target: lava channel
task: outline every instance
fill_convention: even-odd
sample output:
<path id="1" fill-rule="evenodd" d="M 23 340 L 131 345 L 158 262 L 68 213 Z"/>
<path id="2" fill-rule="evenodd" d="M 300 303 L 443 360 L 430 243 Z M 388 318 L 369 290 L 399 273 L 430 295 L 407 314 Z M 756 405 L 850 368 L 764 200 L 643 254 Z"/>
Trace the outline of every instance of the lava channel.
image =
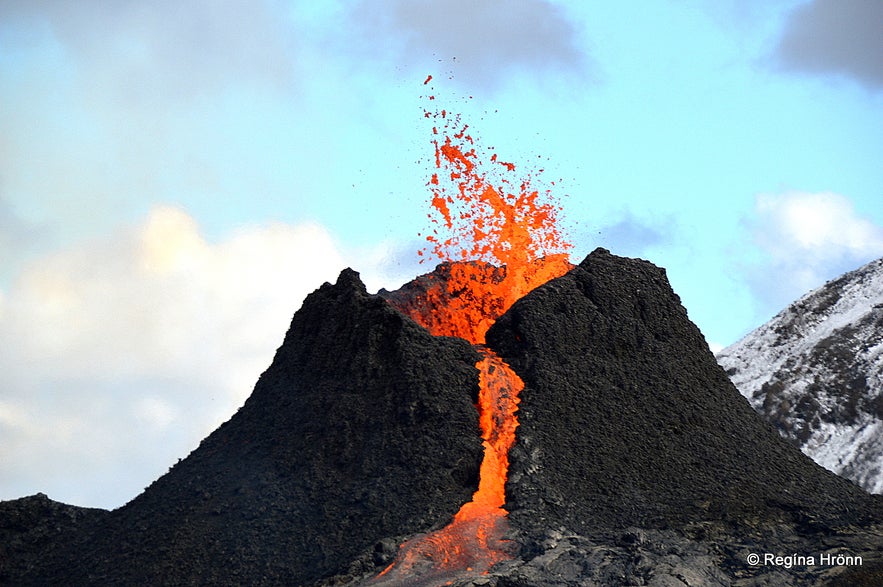
<path id="1" fill-rule="evenodd" d="M 523 387 L 522 381 L 509 366 L 488 348 L 477 347 L 484 357 L 477 364 L 480 374 L 479 411 L 484 450 L 484 457 L 481 464 L 479 486 L 471 501 L 463 505 L 448 526 L 435 532 L 417 536 L 402 544 L 394 562 L 372 581 L 372 585 L 410 585 L 421 586 L 442 585 L 459 577 L 485 573 L 498 562 L 512 558 L 511 544 L 503 538 L 508 528 L 505 508 L 505 486 L 508 469 L 508 453 L 515 440 L 515 430 L 518 424 L 515 416 L 519 393 Z"/>
<path id="2" fill-rule="evenodd" d="M 517 423 L 516 411 L 523 382 L 505 362 L 484 345 L 487 329 L 520 297 L 572 268 L 566 252 L 572 247 L 563 237 L 556 222 L 560 207 L 551 200 L 551 190 L 539 191 L 532 186 L 533 175 L 516 179 L 514 163 L 499 161 L 495 152 L 485 159 L 481 150 L 459 117 L 444 110 L 423 111 L 432 122 L 435 168 L 427 184 L 431 193 L 431 233 L 425 236 L 428 248 L 419 252 L 422 258 L 434 257 L 443 262 L 434 273 L 424 277 L 420 291 L 406 299 L 389 299 L 390 303 L 437 336 L 458 336 L 472 343 L 483 357 L 477 364 L 480 386 L 477 408 L 484 448 L 478 489 L 444 529 L 412 538 L 401 545 L 395 561 L 368 584 L 375 585 L 407 585 L 422 587 L 450 584 L 454 580 L 488 572 L 495 564 L 512 558 L 511 543 L 503 538 L 508 529 L 505 489 L 508 472 L 508 453 L 514 442 Z"/>

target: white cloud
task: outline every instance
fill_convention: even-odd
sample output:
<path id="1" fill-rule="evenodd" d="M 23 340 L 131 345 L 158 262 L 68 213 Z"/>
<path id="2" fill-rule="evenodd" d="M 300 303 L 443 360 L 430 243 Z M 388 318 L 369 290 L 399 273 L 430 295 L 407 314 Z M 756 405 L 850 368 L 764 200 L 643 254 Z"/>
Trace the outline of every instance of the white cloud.
<path id="1" fill-rule="evenodd" d="M 164 398 L 155 396 L 139 398 L 134 407 L 134 413 L 138 419 L 155 429 L 162 430 L 166 428 L 171 424 L 181 422 L 179 409 Z"/>
<path id="2" fill-rule="evenodd" d="M 191 450 L 243 402 L 270 361 L 303 297 L 326 281 L 334 281 L 348 261 L 372 283 L 389 277 L 378 268 L 384 261 L 383 249 L 343 253 L 326 229 L 316 224 L 249 226 L 220 243 L 205 242 L 194 219 L 178 208 L 156 207 L 142 225 L 119 232 L 112 238 L 56 253 L 28 264 L 4 296 L 0 318 L 0 371 L 5 374 L 0 399 L 0 500 L 42 491 L 57 499 L 82 505 L 119 506 Z"/>
<path id="3" fill-rule="evenodd" d="M 759 195 L 756 199 L 756 209 L 760 222 L 755 232 L 755 236 L 765 249 L 781 260 L 797 257 L 811 257 L 817 260 L 823 260 L 849 256 L 861 257 L 883 253 L 883 228 L 857 215 L 852 202 L 845 196 L 829 192 L 819 193 L 792 192 L 781 195 Z"/>
<path id="4" fill-rule="evenodd" d="M 768 304 L 768 311 L 777 311 L 804 293 L 845 272 L 854 269 L 883 254 L 883 228 L 860 216 L 849 198 L 839 194 L 827 192 L 819 193 L 790 192 L 776 195 L 757 195 L 755 203 L 755 217 L 749 224 L 755 242 L 766 255 L 766 261 L 750 270 L 749 280 L 757 295 Z"/>

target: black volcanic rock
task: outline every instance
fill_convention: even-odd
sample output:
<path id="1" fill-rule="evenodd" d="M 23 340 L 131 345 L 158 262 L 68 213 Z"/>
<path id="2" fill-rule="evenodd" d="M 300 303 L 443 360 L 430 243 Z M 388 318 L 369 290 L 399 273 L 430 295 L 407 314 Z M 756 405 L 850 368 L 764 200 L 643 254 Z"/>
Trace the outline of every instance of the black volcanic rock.
<path id="1" fill-rule="evenodd" d="M 854 485 L 817 466 L 779 436 L 757 416 L 725 375 L 669 284 L 664 271 L 646 261 L 621 258 L 599 248 L 568 274 L 543 285 L 514 304 L 488 332 L 487 342 L 523 379 L 516 446 L 512 449 L 507 496 L 512 525 L 539 537 L 548 528 L 564 527 L 581 534 L 632 526 L 666 529 L 713 521 L 735 526 L 777 522 L 828 529 L 883 520 L 880 504 Z"/>
<path id="2" fill-rule="evenodd" d="M 0 502 L 0 585 L 12 584 L 14 578 L 21 577 L 41 561 L 41 553 L 48 547 L 58 541 L 64 541 L 78 532 L 84 531 L 105 519 L 109 512 L 99 509 L 78 507 L 54 501 L 44 494 L 40 493 L 18 499 Z"/>
<path id="3" fill-rule="evenodd" d="M 343 270 L 336 285 L 326 284 L 305 299 L 272 363 L 238 413 L 204 440 L 198 448 L 129 504 L 111 513 L 92 531 L 82 533 L 45 553 L 41 567 L 15 581 L 26 584 L 175 585 L 190 584 L 306 585 L 342 569 L 359 554 L 386 537 L 409 534 L 445 524 L 476 488 L 482 451 L 474 402 L 478 383 L 475 351 L 463 340 L 434 337 L 379 298 L 368 295 L 354 270 Z"/>

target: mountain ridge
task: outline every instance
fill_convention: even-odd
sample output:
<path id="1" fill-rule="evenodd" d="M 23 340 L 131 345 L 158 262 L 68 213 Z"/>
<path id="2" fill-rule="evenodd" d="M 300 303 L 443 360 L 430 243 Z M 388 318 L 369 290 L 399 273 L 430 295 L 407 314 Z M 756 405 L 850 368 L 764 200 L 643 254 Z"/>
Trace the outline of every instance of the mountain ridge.
<path id="1" fill-rule="evenodd" d="M 717 354 L 717 360 L 752 406 L 778 429 L 780 433 L 821 465 L 857 483 L 872 493 L 883 493 L 883 259 L 878 259 L 843 275 L 806 294 L 785 308 L 769 321 Z"/>

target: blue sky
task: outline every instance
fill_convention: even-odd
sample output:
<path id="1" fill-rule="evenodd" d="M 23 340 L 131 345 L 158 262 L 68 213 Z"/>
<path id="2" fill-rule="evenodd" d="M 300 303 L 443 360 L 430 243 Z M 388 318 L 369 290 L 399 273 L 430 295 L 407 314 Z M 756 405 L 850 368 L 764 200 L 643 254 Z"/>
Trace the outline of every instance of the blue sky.
<path id="1" fill-rule="evenodd" d="M 461 114 L 483 143 L 523 170 L 545 168 L 544 177 L 555 181 L 577 261 L 598 246 L 663 265 L 683 303 L 714 349 L 731 344 L 804 292 L 883 254 L 883 4 L 875 0 L 646 0 L 630 2 L 527 0 L 409 0 L 173 2 L 0 0 L 0 371 L 0 500 L 43 491 L 57 500 L 113 508 L 132 498 L 240 406 L 272 356 L 303 296 L 351 265 L 372 289 L 393 288 L 432 267 L 418 264 L 419 233 L 427 228 L 427 182 L 432 158 L 423 79 L 431 75 L 440 105 Z"/>

